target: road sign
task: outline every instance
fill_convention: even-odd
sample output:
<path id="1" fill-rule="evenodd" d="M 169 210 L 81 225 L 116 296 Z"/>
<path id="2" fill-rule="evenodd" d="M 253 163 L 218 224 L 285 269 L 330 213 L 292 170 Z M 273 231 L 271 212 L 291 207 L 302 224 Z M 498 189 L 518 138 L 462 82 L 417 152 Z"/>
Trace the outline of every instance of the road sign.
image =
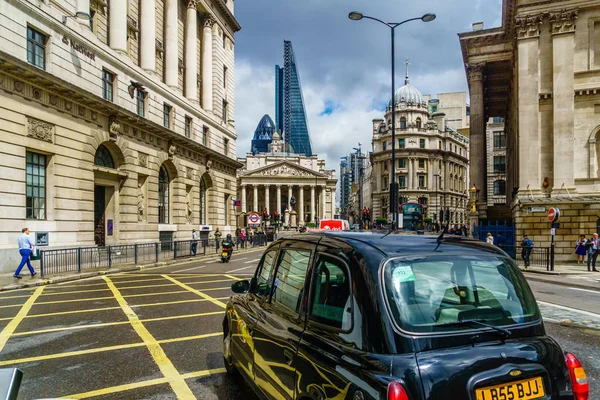
<path id="1" fill-rule="evenodd" d="M 260 224 L 260 217 L 258 213 L 252 213 L 248 216 L 248 220 L 249 224 L 256 225 Z"/>
<path id="2" fill-rule="evenodd" d="M 557 208 L 550 208 L 548 211 L 548 219 L 550 222 L 554 222 L 558 220 L 560 215 L 560 210 Z"/>
<path id="3" fill-rule="evenodd" d="M 532 213 L 541 212 L 546 212 L 546 208 L 543 206 L 534 206 L 532 207 L 528 207 L 528 212 Z"/>
<path id="4" fill-rule="evenodd" d="M 556 232 L 556 229 L 555 228 L 551 228 L 551 236 L 555 236 Z"/>

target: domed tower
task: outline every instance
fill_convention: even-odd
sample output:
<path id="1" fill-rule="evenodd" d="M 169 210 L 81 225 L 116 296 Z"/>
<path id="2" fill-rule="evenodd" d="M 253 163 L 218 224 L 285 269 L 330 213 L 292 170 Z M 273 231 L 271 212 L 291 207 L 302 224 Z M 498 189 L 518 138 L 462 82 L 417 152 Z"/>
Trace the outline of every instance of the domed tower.
<path id="1" fill-rule="evenodd" d="M 252 154 L 256 155 L 258 153 L 265 153 L 269 151 L 269 146 L 273 138 L 273 134 L 275 133 L 275 125 L 273 121 L 269 115 L 265 114 L 261 119 L 256 128 L 253 139 L 251 145 L 251 150 Z"/>
<path id="2" fill-rule="evenodd" d="M 396 107 L 396 129 L 406 129 L 412 127 L 419 129 L 423 128 L 429 117 L 428 106 L 422 93 L 415 87 L 410 84 L 408 73 L 408 60 L 407 63 L 405 81 L 405 85 L 398 89 L 395 93 L 393 101 Z M 391 99 L 387 107 L 385 116 L 388 126 L 391 127 L 392 101 Z"/>

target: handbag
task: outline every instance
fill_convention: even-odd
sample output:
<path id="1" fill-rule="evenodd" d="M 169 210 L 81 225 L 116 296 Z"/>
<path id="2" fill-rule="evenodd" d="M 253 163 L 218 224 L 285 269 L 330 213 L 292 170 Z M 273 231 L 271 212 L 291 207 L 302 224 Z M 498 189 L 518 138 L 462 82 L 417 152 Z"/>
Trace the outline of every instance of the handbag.
<path id="1" fill-rule="evenodd" d="M 30 260 L 32 261 L 36 261 L 41 259 L 41 255 L 40 254 L 39 249 L 35 248 L 36 249 L 32 250 L 32 255 L 31 253 Z"/>

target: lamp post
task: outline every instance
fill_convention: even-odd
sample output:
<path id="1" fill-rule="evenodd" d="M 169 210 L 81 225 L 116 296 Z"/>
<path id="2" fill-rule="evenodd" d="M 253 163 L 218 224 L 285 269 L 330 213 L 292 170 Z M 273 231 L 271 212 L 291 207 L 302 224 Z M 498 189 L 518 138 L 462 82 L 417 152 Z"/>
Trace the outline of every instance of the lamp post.
<path id="1" fill-rule="evenodd" d="M 476 224 L 478 226 L 478 218 L 477 203 L 479 196 L 480 189 L 474 184 L 469 190 L 469 195 L 471 203 L 469 218 L 469 223 L 472 230 Z M 480 234 L 481 236 L 481 231 Z"/>
<path id="2" fill-rule="evenodd" d="M 395 126 L 396 128 L 395 111 L 396 107 L 395 100 L 395 28 L 403 24 L 411 21 L 420 20 L 424 22 L 430 22 L 436 19 L 436 15 L 432 13 L 427 13 L 420 17 L 408 19 L 398 23 L 389 23 L 373 17 L 366 16 L 359 12 L 354 11 L 349 13 L 349 19 L 356 21 L 364 19 L 370 19 L 386 25 L 391 30 L 391 84 L 392 100 L 391 99 L 392 110 L 392 173 L 390 185 L 390 208 L 392 211 L 392 230 L 396 230 L 398 221 L 398 186 L 396 180 L 396 165 L 395 152 L 396 148 L 395 137 Z"/>
<path id="3" fill-rule="evenodd" d="M 436 217 L 434 222 L 437 226 L 437 218 L 439 218 L 438 211 L 438 183 L 440 175 L 438 174 L 433 174 L 435 185 L 435 215 Z"/>

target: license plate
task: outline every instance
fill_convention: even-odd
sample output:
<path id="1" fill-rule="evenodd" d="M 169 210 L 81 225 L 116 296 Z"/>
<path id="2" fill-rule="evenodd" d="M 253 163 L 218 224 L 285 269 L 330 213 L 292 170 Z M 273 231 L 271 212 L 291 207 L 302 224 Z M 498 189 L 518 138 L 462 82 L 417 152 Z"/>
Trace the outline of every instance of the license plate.
<path id="1" fill-rule="evenodd" d="M 222 252 L 222 257 L 227 257 L 228 253 L 229 252 Z"/>
<path id="2" fill-rule="evenodd" d="M 476 389 L 476 400 L 529 400 L 538 399 L 544 397 L 545 393 L 543 385 L 543 381 L 541 377 L 534 378 L 518 381 L 508 383 L 499 385 Z"/>

